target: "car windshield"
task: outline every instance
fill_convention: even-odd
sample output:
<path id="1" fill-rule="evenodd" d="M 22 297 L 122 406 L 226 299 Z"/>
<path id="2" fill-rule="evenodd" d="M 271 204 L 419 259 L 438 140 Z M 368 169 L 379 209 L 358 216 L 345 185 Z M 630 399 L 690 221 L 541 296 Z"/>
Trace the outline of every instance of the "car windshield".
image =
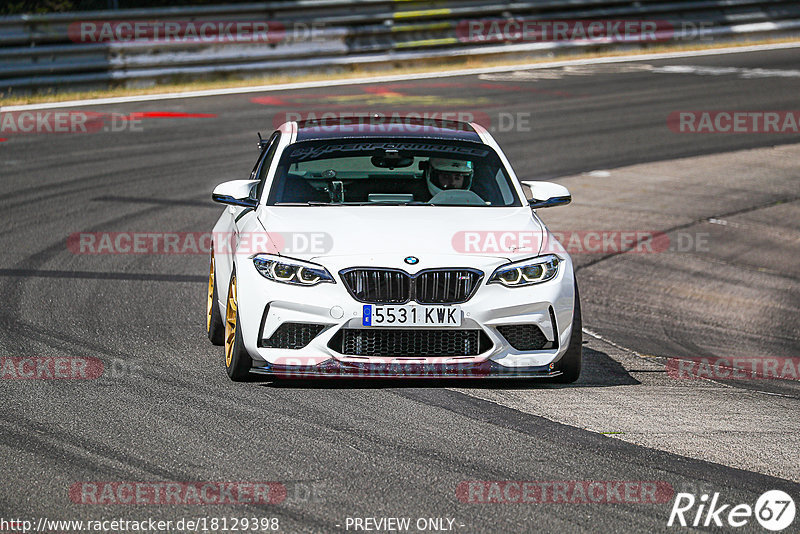
<path id="1" fill-rule="evenodd" d="M 478 143 L 430 140 L 377 140 L 302 141 L 289 146 L 281 157 L 267 202 L 270 205 L 423 205 L 456 206 L 522 206 L 499 156 L 490 147 Z"/>

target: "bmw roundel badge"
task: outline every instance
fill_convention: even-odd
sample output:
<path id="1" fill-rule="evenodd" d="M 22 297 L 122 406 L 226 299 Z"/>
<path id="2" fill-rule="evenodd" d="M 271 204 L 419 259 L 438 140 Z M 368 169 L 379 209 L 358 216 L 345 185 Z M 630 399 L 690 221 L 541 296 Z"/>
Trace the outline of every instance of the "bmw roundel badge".
<path id="1" fill-rule="evenodd" d="M 417 257 L 411 256 L 407 256 L 409 257 L 404 258 L 404 262 L 410 265 L 415 265 L 419 263 L 419 259 Z"/>

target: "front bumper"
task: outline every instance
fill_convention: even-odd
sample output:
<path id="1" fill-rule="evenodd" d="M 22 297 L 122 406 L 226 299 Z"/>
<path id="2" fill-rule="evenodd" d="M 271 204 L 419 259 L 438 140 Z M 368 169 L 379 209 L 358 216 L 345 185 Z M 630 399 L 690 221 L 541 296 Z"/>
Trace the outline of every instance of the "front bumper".
<path id="1" fill-rule="evenodd" d="M 573 269 L 569 257 L 564 261 L 557 277 L 543 284 L 520 288 L 507 288 L 497 284 L 487 284 L 485 276 L 471 299 L 459 305 L 463 311 L 462 330 L 480 330 L 490 342 L 481 346 L 482 352 L 468 356 L 434 357 L 380 357 L 343 354 L 334 350 L 332 340 L 341 329 L 369 329 L 362 324 L 363 303 L 357 301 L 349 294 L 336 269 L 329 268 L 336 280 L 336 284 L 326 283 L 310 287 L 300 287 L 268 281 L 256 271 L 249 259 L 243 258 L 237 266 L 239 321 L 246 349 L 253 359 L 253 372 L 298 377 L 332 376 L 409 377 L 550 377 L 559 375 L 558 362 L 566 350 L 571 336 L 574 296 Z M 270 348 L 262 345 L 285 323 L 298 323 L 320 325 L 320 332 L 302 349 Z M 498 330 L 497 326 L 536 324 L 554 348 L 528 351 L 515 349 Z"/>

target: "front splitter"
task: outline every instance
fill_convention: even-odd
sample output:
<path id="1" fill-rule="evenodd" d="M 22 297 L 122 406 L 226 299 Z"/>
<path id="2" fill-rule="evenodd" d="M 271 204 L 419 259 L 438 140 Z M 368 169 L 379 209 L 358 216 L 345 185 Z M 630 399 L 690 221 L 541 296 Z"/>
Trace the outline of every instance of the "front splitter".
<path id="1" fill-rule="evenodd" d="M 560 376 L 562 372 L 546 366 L 511 368 L 489 361 L 473 364 L 441 364 L 407 363 L 378 364 L 342 362 L 332 359 L 314 366 L 290 366 L 274 365 L 267 362 L 255 362 L 250 372 L 280 378 L 395 378 L 427 378 L 440 379 L 444 378 L 463 379 L 496 378 L 550 378 Z"/>

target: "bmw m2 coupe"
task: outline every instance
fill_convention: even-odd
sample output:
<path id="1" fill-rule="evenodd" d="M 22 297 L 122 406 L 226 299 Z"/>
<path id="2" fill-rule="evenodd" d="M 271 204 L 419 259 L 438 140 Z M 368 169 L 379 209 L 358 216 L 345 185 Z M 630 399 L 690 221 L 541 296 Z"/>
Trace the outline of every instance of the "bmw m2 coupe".
<path id="1" fill-rule="evenodd" d="M 211 342 L 223 346 L 228 377 L 240 381 L 252 373 L 283 377 L 540 377 L 562 382 L 575 382 L 581 371 L 581 313 L 572 260 L 537 216 L 536 209 L 568 204 L 572 198 L 564 187 L 550 182 L 520 181 L 493 137 L 479 124 L 410 118 L 394 124 L 342 119 L 335 121 L 287 122 L 260 144 L 261 153 L 249 179 L 223 183 L 214 190 L 212 199 L 228 205 L 216 224 L 210 261 L 207 307 L 207 331 Z"/>

